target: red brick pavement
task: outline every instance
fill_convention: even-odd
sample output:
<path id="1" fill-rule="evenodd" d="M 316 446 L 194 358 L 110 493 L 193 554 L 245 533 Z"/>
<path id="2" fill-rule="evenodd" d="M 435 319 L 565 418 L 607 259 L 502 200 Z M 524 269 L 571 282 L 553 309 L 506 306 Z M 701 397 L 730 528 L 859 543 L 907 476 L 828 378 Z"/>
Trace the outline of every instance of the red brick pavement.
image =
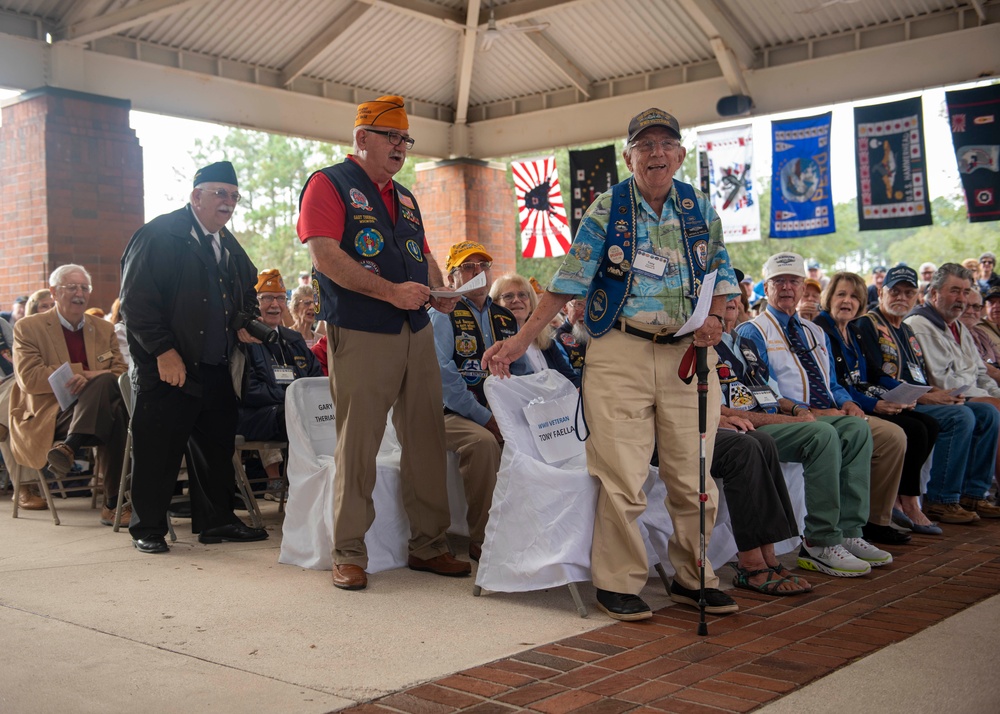
<path id="1" fill-rule="evenodd" d="M 888 645 L 898 642 L 1000 591 L 1000 521 L 964 526 L 947 526 L 944 537 L 914 536 L 911 545 L 895 548 L 895 562 L 862 578 L 840 579 L 810 573 L 814 593 L 776 599 L 741 590 L 731 590 L 741 606 L 740 614 L 709 619 L 709 637 L 696 636 L 697 612 L 679 605 L 657 611 L 652 619 L 638 623 L 616 622 L 605 627 L 480 666 L 344 710 L 359 714 L 395 712 L 438 714 L 460 711 L 486 714 L 520 709 L 550 714 L 617 714 L 623 712 L 747 712 Z M 720 575 L 725 578 L 732 573 L 727 567 Z"/>

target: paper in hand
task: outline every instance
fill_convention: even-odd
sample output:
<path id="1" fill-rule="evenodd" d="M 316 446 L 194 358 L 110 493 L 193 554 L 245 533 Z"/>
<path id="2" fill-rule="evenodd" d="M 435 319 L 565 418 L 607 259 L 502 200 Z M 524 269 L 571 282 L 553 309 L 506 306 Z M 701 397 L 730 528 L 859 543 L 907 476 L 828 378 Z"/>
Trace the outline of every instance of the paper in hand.
<path id="1" fill-rule="evenodd" d="M 481 272 L 474 278 L 453 291 L 449 290 L 432 290 L 430 294 L 434 297 L 443 298 L 447 298 L 460 297 L 466 293 L 486 286 L 486 276 L 485 272 Z"/>
<path id="2" fill-rule="evenodd" d="M 78 396 L 71 393 L 66 384 L 75 376 L 68 362 L 62 364 L 49 376 L 48 380 L 58 401 L 61 410 L 65 410 L 76 402 Z"/>
<path id="3" fill-rule="evenodd" d="M 705 275 L 702 281 L 701 289 L 694 313 L 681 327 L 677 332 L 675 336 L 679 337 L 695 331 L 700 328 L 707 318 L 711 308 L 712 297 L 717 276 L 717 269 Z"/>

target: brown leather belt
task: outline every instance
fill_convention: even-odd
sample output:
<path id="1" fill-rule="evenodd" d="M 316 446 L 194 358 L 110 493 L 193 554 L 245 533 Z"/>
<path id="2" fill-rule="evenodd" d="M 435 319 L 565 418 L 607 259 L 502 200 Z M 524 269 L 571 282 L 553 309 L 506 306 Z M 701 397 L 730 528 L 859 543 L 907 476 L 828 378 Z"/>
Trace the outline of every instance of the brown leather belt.
<path id="1" fill-rule="evenodd" d="M 687 337 L 687 335 L 678 337 L 673 333 L 658 333 L 648 332 L 628 325 L 624 320 L 619 320 L 619 327 L 622 331 L 628 334 L 652 341 L 656 344 L 671 344 L 679 342 Z"/>

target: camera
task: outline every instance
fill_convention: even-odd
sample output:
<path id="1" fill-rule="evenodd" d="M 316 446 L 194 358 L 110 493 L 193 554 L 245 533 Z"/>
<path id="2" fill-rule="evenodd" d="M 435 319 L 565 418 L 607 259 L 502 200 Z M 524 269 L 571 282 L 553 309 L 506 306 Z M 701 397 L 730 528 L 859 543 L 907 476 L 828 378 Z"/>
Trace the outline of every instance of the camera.
<path id="1" fill-rule="evenodd" d="M 278 339 L 278 332 L 255 318 L 250 314 L 239 312 L 236 316 L 234 323 L 236 329 L 244 328 L 253 337 L 266 344 L 274 344 Z"/>

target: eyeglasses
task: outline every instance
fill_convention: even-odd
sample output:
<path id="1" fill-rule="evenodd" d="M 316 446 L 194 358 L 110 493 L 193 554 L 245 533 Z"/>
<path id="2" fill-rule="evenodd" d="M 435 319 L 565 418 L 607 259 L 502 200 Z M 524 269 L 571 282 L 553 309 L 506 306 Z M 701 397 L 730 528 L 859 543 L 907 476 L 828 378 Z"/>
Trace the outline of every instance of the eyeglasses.
<path id="1" fill-rule="evenodd" d="M 804 283 L 802 279 L 793 277 L 791 278 L 777 277 L 779 278 L 770 278 L 769 281 L 775 285 L 778 286 L 786 285 L 795 288 L 800 286 Z"/>
<path id="2" fill-rule="evenodd" d="M 459 265 L 451 271 L 460 270 L 464 273 L 472 274 L 478 271 L 487 271 L 492 265 L 492 261 L 479 261 L 477 262 L 466 262 Z"/>
<path id="3" fill-rule="evenodd" d="M 674 140 L 662 140 L 658 141 L 646 139 L 641 141 L 633 142 L 632 147 L 643 153 L 652 153 L 656 148 L 660 148 L 665 151 L 676 150 L 681 147 L 681 142 Z"/>
<path id="4" fill-rule="evenodd" d="M 299 299 L 295 304 L 296 307 L 303 306 L 314 306 L 316 302 L 312 299 Z"/>
<path id="5" fill-rule="evenodd" d="M 92 286 L 88 284 L 64 284 L 56 286 L 60 289 L 70 293 L 76 293 L 78 290 L 88 295 L 92 290 Z"/>
<path id="6" fill-rule="evenodd" d="M 995 265 L 995 262 L 992 260 L 987 260 L 981 260 L 980 263 L 986 265 Z"/>
<path id="7" fill-rule="evenodd" d="M 501 302 L 512 302 L 515 298 L 520 301 L 526 303 L 529 301 L 529 294 L 526 292 L 507 292 L 509 293 L 504 293 L 498 296 Z"/>
<path id="8" fill-rule="evenodd" d="M 239 203 L 242 198 L 241 194 L 238 192 L 230 192 L 222 188 L 214 190 L 208 189 L 200 189 L 211 194 L 222 200 L 230 199 L 235 203 Z"/>
<path id="9" fill-rule="evenodd" d="M 403 142 L 408 150 L 413 148 L 415 141 L 412 137 L 404 136 L 398 132 L 392 131 L 384 131 L 368 128 L 366 132 L 374 133 L 386 136 L 390 144 L 394 146 L 398 146 Z"/>
<path id="10" fill-rule="evenodd" d="M 263 295 L 258 295 L 259 302 L 263 304 L 268 303 L 276 302 L 285 303 L 287 302 L 287 296 L 279 294 L 267 294 Z"/>

